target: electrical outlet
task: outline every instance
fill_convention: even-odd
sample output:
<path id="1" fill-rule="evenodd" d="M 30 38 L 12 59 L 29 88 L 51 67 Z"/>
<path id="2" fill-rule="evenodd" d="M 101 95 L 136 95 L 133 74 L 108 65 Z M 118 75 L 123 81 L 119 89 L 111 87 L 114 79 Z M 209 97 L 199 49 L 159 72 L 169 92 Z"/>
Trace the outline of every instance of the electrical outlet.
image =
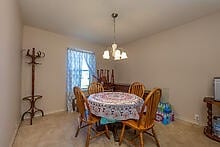
<path id="1" fill-rule="evenodd" d="M 197 123 L 199 120 L 199 115 L 198 114 L 194 114 L 194 119 Z"/>

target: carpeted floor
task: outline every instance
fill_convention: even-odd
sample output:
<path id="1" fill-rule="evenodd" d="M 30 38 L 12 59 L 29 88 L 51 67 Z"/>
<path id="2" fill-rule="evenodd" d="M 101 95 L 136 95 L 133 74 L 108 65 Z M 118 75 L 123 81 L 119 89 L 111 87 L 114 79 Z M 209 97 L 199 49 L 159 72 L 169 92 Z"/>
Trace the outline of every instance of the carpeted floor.
<path id="1" fill-rule="evenodd" d="M 33 125 L 29 125 L 29 121 L 27 120 L 23 121 L 16 137 L 13 147 L 81 147 L 85 146 L 86 134 L 86 128 L 82 129 L 79 134 L 77 138 L 74 135 L 76 131 L 77 122 L 77 118 L 78 114 L 75 112 L 71 113 L 63 112 L 54 114 L 45 116 L 46 117 L 38 117 L 33 119 Z M 161 147 L 220 147 L 220 143 L 219 143 L 208 138 L 203 134 L 203 127 L 199 126 L 184 122 L 184 121 L 177 120 L 172 123 L 168 125 L 164 126 L 165 125 L 156 122 L 155 128 Z M 114 142 L 114 140 L 111 132 L 110 131 L 111 138 L 109 141 L 104 135 L 97 138 L 91 141 L 90 144 L 91 147 L 112 147 L 119 146 L 117 142 Z M 148 135 L 144 135 L 145 146 L 152 147 L 156 146 L 154 140 Z M 131 130 L 129 128 L 126 132 L 125 137 L 133 135 L 135 133 Z M 126 142 L 123 142 L 121 146 L 124 147 L 129 146 Z"/>

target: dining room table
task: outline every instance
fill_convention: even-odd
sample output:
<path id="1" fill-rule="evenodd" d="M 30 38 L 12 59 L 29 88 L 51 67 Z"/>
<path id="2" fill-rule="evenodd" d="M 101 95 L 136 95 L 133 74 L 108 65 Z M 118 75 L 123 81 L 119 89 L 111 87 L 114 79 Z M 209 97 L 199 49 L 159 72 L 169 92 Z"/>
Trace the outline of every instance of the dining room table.
<path id="1" fill-rule="evenodd" d="M 108 120 L 103 122 L 105 123 L 109 123 L 109 124 L 113 123 L 112 131 L 114 136 L 114 140 L 118 143 L 119 139 L 117 132 L 117 125 L 114 125 L 115 122 L 119 122 L 123 120 L 132 119 L 139 119 L 139 113 L 141 110 L 144 100 L 136 95 L 128 93 L 122 92 L 102 92 L 98 93 L 92 94 L 88 97 L 89 108 L 90 106 L 90 112 L 95 115 L 101 117 L 101 124 L 103 123 L 102 120 Z M 120 123 L 115 123 L 118 124 Z"/>

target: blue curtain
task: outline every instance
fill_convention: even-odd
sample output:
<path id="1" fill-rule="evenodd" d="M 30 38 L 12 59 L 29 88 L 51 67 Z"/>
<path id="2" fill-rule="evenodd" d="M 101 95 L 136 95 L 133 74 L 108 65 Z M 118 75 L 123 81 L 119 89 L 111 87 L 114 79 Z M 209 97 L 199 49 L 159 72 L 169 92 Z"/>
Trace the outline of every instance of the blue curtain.
<path id="1" fill-rule="evenodd" d="M 69 48 L 67 49 L 66 74 L 66 96 L 67 110 L 71 112 L 72 110 L 72 100 L 74 96 L 73 91 L 73 87 L 77 86 L 80 87 L 81 87 L 82 71 L 82 66 L 83 58 L 84 58 L 89 68 L 89 73 L 90 83 L 92 79 L 92 75 L 96 75 L 96 61 L 95 54 L 91 52 L 83 51 L 84 50 L 74 49 Z"/>
<path id="2" fill-rule="evenodd" d="M 91 54 L 85 53 L 84 54 L 84 58 L 89 69 L 89 77 L 91 83 L 92 81 L 93 77 L 94 76 L 92 75 L 97 76 L 96 69 L 96 59 L 95 55 L 90 53 Z"/>

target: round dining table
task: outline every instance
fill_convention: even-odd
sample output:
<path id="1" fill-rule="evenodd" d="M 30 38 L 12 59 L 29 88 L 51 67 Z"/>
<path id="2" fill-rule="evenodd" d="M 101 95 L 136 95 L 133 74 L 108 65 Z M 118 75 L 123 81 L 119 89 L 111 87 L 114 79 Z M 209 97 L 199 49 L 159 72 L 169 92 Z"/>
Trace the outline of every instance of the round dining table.
<path id="1" fill-rule="evenodd" d="M 108 124 L 110 119 L 110 129 L 113 133 L 114 139 L 117 142 L 119 142 L 119 137 L 117 132 L 118 126 L 121 123 L 113 123 L 121 120 L 134 119 L 139 119 L 139 113 L 144 102 L 145 101 L 141 98 L 133 94 L 121 92 L 103 92 L 99 93 L 92 94 L 88 97 L 88 101 L 91 113 L 97 116 L 98 116 L 102 117 L 101 120 L 102 123 L 102 119 L 107 120 Z"/>
<path id="2" fill-rule="evenodd" d="M 104 117 L 109 119 L 120 120 L 135 119 L 139 119 L 139 113 L 144 102 L 142 98 L 141 98 L 136 95 L 128 93 L 120 92 L 103 92 L 99 93 L 92 94 L 88 97 L 88 101 L 90 108 L 91 113 L 97 116 Z"/>

